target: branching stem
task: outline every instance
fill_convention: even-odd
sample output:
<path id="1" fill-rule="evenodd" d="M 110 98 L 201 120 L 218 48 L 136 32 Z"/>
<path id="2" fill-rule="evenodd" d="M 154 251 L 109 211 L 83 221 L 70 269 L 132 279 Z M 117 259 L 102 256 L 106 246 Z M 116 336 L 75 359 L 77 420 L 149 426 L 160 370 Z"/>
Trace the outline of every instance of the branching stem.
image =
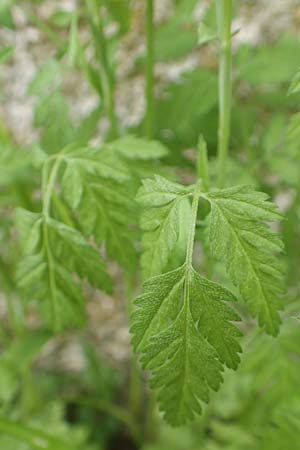
<path id="1" fill-rule="evenodd" d="M 226 162 L 228 151 L 230 133 L 231 115 L 231 97 L 232 91 L 231 68 L 231 30 L 232 8 L 232 0 L 216 0 L 216 4 L 218 21 L 220 45 L 219 81 L 219 117 L 218 140 L 218 186 L 221 188 L 224 184 L 226 173 Z"/>

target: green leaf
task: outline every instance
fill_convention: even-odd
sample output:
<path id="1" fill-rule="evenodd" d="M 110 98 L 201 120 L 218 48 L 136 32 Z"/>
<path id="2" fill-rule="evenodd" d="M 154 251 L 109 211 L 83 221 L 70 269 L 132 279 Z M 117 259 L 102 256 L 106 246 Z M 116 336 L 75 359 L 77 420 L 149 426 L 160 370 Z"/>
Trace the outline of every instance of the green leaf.
<path id="1" fill-rule="evenodd" d="M 50 59 L 40 66 L 36 74 L 30 84 L 28 90 L 28 95 L 35 95 L 40 96 L 46 93 L 50 89 L 54 89 L 58 87 L 61 83 L 62 71 L 62 66 L 56 59 Z"/>
<path id="2" fill-rule="evenodd" d="M 143 186 L 138 190 L 137 201 L 144 209 L 141 219 L 141 228 L 144 232 L 142 242 L 144 250 L 141 261 L 145 279 L 159 274 L 164 271 L 175 247 L 178 241 L 181 223 L 180 216 L 182 204 L 186 199 L 188 189 L 178 184 L 171 182 L 160 176 L 155 176 L 155 179 L 148 179 L 143 181 Z"/>
<path id="3" fill-rule="evenodd" d="M 133 336 L 132 341 L 135 351 L 142 353 L 141 360 L 144 368 L 151 371 L 151 386 L 158 390 L 158 401 L 167 421 L 173 425 L 180 425 L 191 419 L 202 410 L 201 402 L 208 402 L 210 389 L 217 390 L 222 382 L 222 372 L 224 364 L 235 369 L 239 362 L 239 353 L 241 349 L 236 339 L 241 335 L 241 331 L 229 322 L 239 320 L 239 316 L 224 302 L 236 300 L 230 292 L 218 285 L 200 276 L 191 266 L 184 265 L 175 270 L 152 278 L 144 284 L 144 293 L 133 302 L 137 307 L 132 316 L 133 324 L 131 330 Z"/>
<path id="4" fill-rule="evenodd" d="M 300 409 L 300 405 L 299 398 L 292 398 L 290 402 L 287 402 L 273 414 L 272 421 L 264 431 L 262 438 L 262 448 L 265 450 L 280 450 L 283 448 L 293 448 L 295 445 L 295 436 L 298 436 L 300 432 L 300 421 L 299 417 Z"/>
<path id="5" fill-rule="evenodd" d="M 106 272 L 102 258 L 99 252 L 76 230 L 42 214 L 31 213 L 22 209 L 17 210 L 17 223 L 19 227 L 21 244 L 24 256 L 18 266 L 17 273 L 17 281 L 20 288 L 24 291 L 27 299 L 39 301 L 42 308 L 45 312 L 46 318 L 51 324 L 55 332 L 69 325 L 80 325 L 84 316 L 84 301 L 80 282 L 75 280 L 74 274 L 83 279 L 87 279 L 93 286 L 111 292 L 111 281 Z"/>
<path id="6" fill-rule="evenodd" d="M 293 78 L 288 91 L 288 95 L 290 95 L 292 94 L 300 91 L 300 69 L 299 67 L 296 73 Z"/>
<path id="7" fill-rule="evenodd" d="M 113 18 L 118 24 L 120 29 L 120 33 L 124 33 L 128 31 L 130 22 L 130 2 L 129 2 L 122 0 L 105 0 L 104 2 Z"/>
<path id="8" fill-rule="evenodd" d="M 283 277 L 281 265 L 275 255 L 283 249 L 283 244 L 278 234 L 272 232 L 265 223 L 278 220 L 282 218 L 274 204 L 268 201 L 268 195 L 253 190 L 252 186 L 238 186 L 221 190 L 211 193 L 206 196 L 211 205 L 211 213 L 209 219 L 208 239 L 211 252 L 217 259 L 225 262 L 227 271 L 233 283 L 238 287 L 243 300 L 249 304 L 250 312 L 254 317 L 258 316 L 260 326 L 264 328 L 269 334 L 276 335 L 279 329 L 280 319 L 278 312 L 280 308 L 279 297 L 283 290 Z"/>
<path id="9" fill-rule="evenodd" d="M 216 116 L 213 110 L 217 104 L 217 76 L 212 70 L 196 69 L 188 73 L 184 73 L 176 83 L 171 83 L 166 86 L 161 96 L 157 100 L 156 109 L 155 124 L 154 122 L 156 136 L 160 136 L 168 141 L 168 145 L 174 144 L 181 149 L 191 146 L 195 146 L 200 132 L 207 138 L 207 133 L 212 126 L 215 135 L 215 124 Z M 213 115 L 206 120 L 207 114 L 213 111 Z M 178 121 L 178 111 L 184 112 Z M 167 136 L 164 130 L 168 130 Z"/>
<path id="10" fill-rule="evenodd" d="M 134 242 L 134 225 L 137 220 L 137 208 L 133 199 L 134 193 L 129 170 L 120 156 L 110 148 L 95 149 L 70 146 L 62 153 L 66 166 L 62 180 L 62 191 L 65 199 L 69 205 L 78 215 L 78 221 L 83 232 L 87 236 L 93 235 L 100 246 L 104 243 L 109 257 L 115 259 L 124 267 L 130 270 L 135 269 L 137 258 Z"/>
<path id="11" fill-rule="evenodd" d="M 129 173 L 126 166 L 120 158 L 108 149 L 104 148 L 95 148 L 78 146 L 71 144 L 64 149 L 63 159 L 67 164 L 72 163 L 74 168 L 76 165 L 88 174 L 95 175 L 105 178 L 112 179 L 118 182 L 121 182 L 129 179 Z"/>
<path id="12" fill-rule="evenodd" d="M 34 125 L 42 128 L 41 148 L 49 153 L 54 153 L 59 151 L 68 144 L 74 140 L 75 130 L 70 116 L 69 107 L 64 97 L 57 91 L 55 92 L 46 93 L 43 95 L 39 96 L 38 102 L 35 108 L 34 115 Z M 41 84 L 44 82 L 41 79 Z"/>
<path id="13" fill-rule="evenodd" d="M 208 26 L 203 22 L 201 22 L 198 27 L 198 45 L 202 45 L 211 41 L 217 38 L 217 34 L 216 31 Z"/>
<path id="14" fill-rule="evenodd" d="M 164 145 L 157 141 L 152 140 L 148 140 L 129 135 L 127 135 L 116 140 L 109 144 L 109 147 L 113 149 L 123 156 L 128 159 L 139 160 L 150 160 L 158 158 L 162 158 L 168 154 L 168 150 Z"/>
<path id="15" fill-rule="evenodd" d="M 2 144 L 0 156 L 1 179 L 0 182 L 1 187 L 7 186 L 11 191 L 13 186 L 17 183 L 17 180 L 22 180 L 29 184 L 35 181 L 34 178 L 34 168 L 40 168 L 46 156 L 39 148 L 31 147 L 33 148 L 25 148 L 15 147 L 11 145 L 4 145 Z"/>
<path id="16" fill-rule="evenodd" d="M 69 161 L 63 175 L 62 184 L 63 194 L 67 202 L 71 208 L 76 209 L 78 206 L 82 197 L 83 188 L 80 176 L 80 171 L 78 165 L 73 162 L 74 161 Z"/>
<path id="17" fill-rule="evenodd" d="M 48 433 L 37 428 L 28 426 L 7 418 L 0 416 L 0 428 L 1 434 L 7 435 L 12 437 L 20 441 L 29 445 L 31 449 L 37 450 L 41 450 L 45 449 L 52 450 L 74 450 L 74 446 L 70 444 L 63 439 L 60 439 L 48 434 Z"/>
<path id="18" fill-rule="evenodd" d="M 13 46 L 9 46 L 0 50 L 0 64 L 4 63 L 11 58 L 14 53 L 15 49 L 15 47 Z"/>
<path id="19" fill-rule="evenodd" d="M 1 403 L 11 401 L 15 398 L 18 388 L 18 384 L 23 378 L 24 374 L 30 367 L 32 363 L 37 356 L 44 345 L 51 337 L 49 332 L 44 330 L 30 330 L 29 334 L 23 333 L 19 339 L 14 339 L 13 341 L 6 345 L 5 351 L 2 352 L 0 362 L 0 399 Z"/>
<path id="20" fill-rule="evenodd" d="M 157 27 L 156 32 L 156 59 L 159 61 L 169 61 L 173 59 L 178 59 L 183 57 L 195 48 L 197 44 L 197 27 L 193 17 L 193 13 L 196 5 L 196 0 L 183 0 L 174 4 L 174 12 L 170 18 Z"/>
<path id="21" fill-rule="evenodd" d="M 240 78 L 255 86 L 262 84 L 277 84 L 285 82 L 289 82 L 292 77 L 297 70 L 300 61 L 299 54 L 299 44 L 297 39 L 291 35 L 283 35 L 275 44 L 271 45 L 259 46 L 254 49 L 247 45 L 241 46 L 236 57 Z M 275 66 L 278 70 L 272 70 Z"/>
<path id="22" fill-rule="evenodd" d="M 75 270 L 80 277 L 81 278 L 86 278 L 94 287 L 111 292 L 111 281 L 105 270 L 105 266 L 99 251 L 88 242 L 80 232 L 73 228 L 53 219 L 49 218 L 47 223 L 51 231 L 54 231 L 55 237 L 54 236 L 55 241 L 61 241 L 60 246 L 55 249 L 55 256 L 59 259 L 63 259 L 65 255 L 70 254 L 69 268 Z"/>
<path id="23" fill-rule="evenodd" d="M 16 211 L 16 224 L 18 231 L 20 239 L 20 243 L 22 247 L 22 250 L 25 255 L 28 254 L 34 253 L 36 249 L 40 242 L 41 237 L 40 234 L 40 228 L 42 221 L 41 214 L 31 212 L 22 208 L 18 208 Z"/>
<path id="24" fill-rule="evenodd" d="M 266 400 L 275 404 L 279 404 L 294 396 L 295 392 L 293 387 L 297 384 L 300 374 L 300 365 L 294 362 L 300 359 L 300 349 L 298 344 L 300 337 L 300 331 L 299 322 L 293 317 L 285 317 L 285 320 L 281 328 L 279 336 L 275 339 L 267 335 L 258 335 L 255 340 L 251 341 L 244 360 L 239 369 L 241 376 L 249 376 L 250 372 L 253 378 L 252 385 L 257 393 L 263 392 L 268 396 Z M 299 305 L 296 304 L 290 315 L 299 314 Z"/>

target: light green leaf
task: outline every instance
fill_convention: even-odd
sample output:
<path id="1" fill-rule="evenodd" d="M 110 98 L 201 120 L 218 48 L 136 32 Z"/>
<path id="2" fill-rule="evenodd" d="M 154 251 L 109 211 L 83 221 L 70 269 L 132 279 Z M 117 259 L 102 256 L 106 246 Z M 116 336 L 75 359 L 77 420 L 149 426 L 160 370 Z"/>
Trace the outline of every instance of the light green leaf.
<path id="1" fill-rule="evenodd" d="M 215 30 L 214 30 L 208 26 L 203 22 L 200 22 L 199 26 L 198 27 L 198 45 L 202 45 L 213 40 L 217 38 L 217 34 Z"/>
<path id="2" fill-rule="evenodd" d="M 129 173 L 127 168 L 120 157 L 107 149 L 103 148 L 97 148 L 77 146 L 77 147 L 72 144 L 64 149 L 64 159 L 67 164 L 71 162 L 73 163 L 73 168 L 76 164 L 79 172 L 81 170 L 92 175 L 98 175 L 101 177 L 115 180 L 119 182 L 128 180 L 129 176 Z"/>
<path id="3" fill-rule="evenodd" d="M 81 285 L 75 278 L 74 274 L 83 279 L 87 279 L 93 286 L 111 292 L 111 281 L 106 272 L 102 258 L 98 250 L 93 247 L 78 231 L 62 223 L 41 214 L 31 213 L 20 208 L 17 213 L 23 257 L 18 266 L 17 273 L 17 281 L 20 288 L 25 294 L 26 298 L 39 301 L 40 305 L 52 327 L 56 332 L 69 325 L 80 325 L 85 316 L 84 309 L 84 302 Z"/>
<path id="4" fill-rule="evenodd" d="M 34 253 L 35 249 L 36 249 L 40 242 L 41 236 L 40 229 L 42 221 L 42 217 L 40 213 L 34 213 L 19 207 L 16 211 L 16 224 L 18 231 L 23 252 L 26 254 Z"/>
<path id="5" fill-rule="evenodd" d="M 23 443 L 25 443 L 35 450 L 73 450 L 77 448 L 67 442 L 63 439 L 57 438 L 48 433 L 37 428 L 29 426 L 7 418 L 0 416 L 0 427 L 1 435 L 7 435 L 12 437 Z"/>
<path id="6" fill-rule="evenodd" d="M 275 205 L 267 200 L 268 196 L 263 193 L 255 191 L 251 186 L 237 186 L 235 187 L 221 190 L 211 193 L 206 196 L 211 205 L 211 213 L 209 219 L 208 239 L 211 252 L 216 258 L 225 262 L 227 271 L 233 283 L 238 287 L 242 297 L 249 305 L 251 314 L 259 319 L 259 325 L 272 335 L 276 335 L 279 329 L 280 319 L 278 312 L 280 308 L 279 297 L 283 290 L 283 277 L 281 265 L 275 255 L 283 249 L 283 244 L 278 234 L 272 232 L 265 223 L 278 220 L 282 218 Z"/>
<path id="7" fill-rule="evenodd" d="M 78 221 L 83 233 L 87 236 L 93 235 L 99 245 L 105 244 L 108 256 L 116 260 L 124 267 L 129 270 L 135 270 L 137 259 L 137 253 L 135 247 L 135 225 L 137 221 L 137 207 L 134 201 L 135 191 L 135 183 L 130 177 L 130 173 L 121 156 L 110 147 L 97 149 L 85 148 L 71 144 L 64 151 L 62 157 L 66 165 L 62 180 L 62 191 L 66 201 L 74 212 L 78 213 Z"/>
<path id="8" fill-rule="evenodd" d="M 69 161 L 63 175 L 62 182 L 62 189 L 63 195 L 67 202 L 71 207 L 71 208 L 76 209 L 80 203 L 83 191 L 82 181 L 80 175 L 80 170 L 79 166 L 72 161 Z"/>
<path id="9" fill-rule="evenodd" d="M 151 207 L 162 206 L 176 199 L 177 196 L 187 194 L 191 192 L 189 188 L 185 188 L 185 187 L 177 183 L 172 182 L 161 176 L 155 175 L 153 179 L 149 179 L 143 180 L 143 187 L 139 191 L 137 195 L 137 201 L 144 207 Z"/>
<path id="10" fill-rule="evenodd" d="M 299 67 L 296 73 L 293 78 L 288 91 L 288 95 L 290 95 L 292 94 L 300 91 L 300 69 Z"/>
<path id="11" fill-rule="evenodd" d="M 0 50 L 0 64 L 4 63 L 5 62 L 11 58 L 15 50 L 15 47 L 13 46 L 9 46 Z"/>
<path id="12" fill-rule="evenodd" d="M 40 66 L 38 70 L 30 84 L 28 91 L 28 95 L 41 95 L 45 93 L 49 88 L 53 89 L 58 87 L 61 81 L 62 67 L 57 60 L 51 59 L 46 62 Z"/>
<path id="13" fill-rule="evenodd" d="M 168 149 L 164 145 L 157 141 L 152 140 L 148 140 L 129 135 L 127 135 L 116 140 L 109 144 L 110 148 L 118 152 L 118 153 L 126 158 L 136 160 L 150 160 L 165 157 L 168 153 Z"/>
<path id="14" fill-rule="evenodd" d="M 55 235 L 54 239 L 61 241 L 59 247 L 57 244 L 54 252 L 57 259 L 62 259 L 68 255 L 72 256 L 69 263 L 69 266 L 70 270 L 74 269 L 81 278 L 87 278 L 90 283 L 95 287 L 111 292 L 111 281 L 106 272 L 105 266 L 102 258 L 100 252 L 89 243 L 80 232 L 73 228 L 53 219 L 50 218 L 46 221 L 49 228 L 54 231 Z M 68 263 L 65 259 L 66 266 Z"/>
<path id="15" fill-rule="evenodd" d="M 145 278 L 160 274 L 164 271 L 178 241 L 181 223 L 180 216 L 182 204 L 186 199 L 188 191 L 185 187 L 167 180 L 156 175 L 154 179 L 148 179 L 143 181 L 143 185 L 139 190 L 137 197 L 137 201 L 145 208 L 141 218 L 141 228 L 144 232 L 142 242 L 144 250 L 141 261 L 142 266 Z"/>

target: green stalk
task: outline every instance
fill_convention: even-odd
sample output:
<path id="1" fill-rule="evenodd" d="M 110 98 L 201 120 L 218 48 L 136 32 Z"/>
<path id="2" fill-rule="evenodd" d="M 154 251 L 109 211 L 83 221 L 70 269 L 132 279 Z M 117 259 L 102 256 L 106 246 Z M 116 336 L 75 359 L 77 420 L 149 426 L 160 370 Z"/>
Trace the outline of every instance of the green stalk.
<path id="1" fill-rule="evenodd" d="M 208 164 L 207 145 L 203 137 L 204 136 L 200 136 L 198 142 L 198 147 L 197 168 L 197 172 L 198 176 L 202 181 L 203 188 L 206 192 L 209 191 L 209 168 Z"/>
<path id="2" fill-rule="evenodd" d="M 146 135 L 150 140 L 153 136 L 153 130 L 154 108 L 154 4 L 153 0 L 146 0 L 146 69 L 145 73 L 146 77 L 146 85 L 145 89 L 146 99 L 146 108 L 145 127 L 145 131 Z"/>
<path id="3" fill-rule="evenodd" d="M 114 88 L 113 74 L 109 65 L 107 51 L 107 44 L 104 32 L 104 27 L 100 9 L 99 9 L 97 0 L 86 0 L 87 7 L 92 34 L 94 39 L 97 59 L 98 59 L 101 83 L 103 92 L 103 101 L 108 118 L 110 122 L 110 138 L 113 139 L 118 136 L 118 120 L 115 111 Z"/>
<path id="4" fill-rule="evenodd" d="M 195 236 L 197 217 L 198 208 L 200 195 L 199 188 L 199 184 L 197 184 L 193 195 L 192 207 L 191 216 L 190 228 L 189 230 L 187 246 L 186 263 L 187 268 L 188 272 L 189 270 L 192 266 L 193 260 L 193 253 Z"/>
<path id="5" fill-rule="evenodd" d="M 231 30 L 232 8 L 232 0 L 217 0 L 216 3 L 218 23 L 220 44 L 219 82 L 219 117 L 218 140 L 218 187 L 223 187 L 226 174 L 226 162 L 228 151 L 230 133 L 231 115 L 231 97 L 232 91 L 231 68 Z"/>
<path id="6" fill-rule="evenodd" d="M 45 164 L 43 170 L 42 186 L 43 194 L 43 206 L 42 210 L 43 218 L 43 246 L 48 262 L 48 268 L 49 284 L 51 292 L 51 301 L 52 312 L 51 310 L 53 324 L 55 331 L 59 331 L 60 327 L 59 303 L 56 292 L 56 284 L 54 272 L 55 272 L 55 264 L 50 244 L 47 222 L 49 216 L 52 192 L 53 192 L 58 172 L 62 159 L 58 157 L 55 161 L 48 176 L 48 167 L 49 159 Z"/>

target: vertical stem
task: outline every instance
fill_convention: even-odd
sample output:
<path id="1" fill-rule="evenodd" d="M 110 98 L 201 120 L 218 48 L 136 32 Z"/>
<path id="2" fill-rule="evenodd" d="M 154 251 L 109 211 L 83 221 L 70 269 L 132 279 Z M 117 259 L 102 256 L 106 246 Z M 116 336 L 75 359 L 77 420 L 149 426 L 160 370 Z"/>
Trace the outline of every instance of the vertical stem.
<path id="1" fill-rule="evenodd" d="M 207 145 L 203 137 L 204 136 L 200 136 L 198 142 L 198 149 L 197 168 L 197 172 L 198 176 L 202 181 L 203 189 L 207 192 L 209 189 L 209 171 L 208 162 L 207 149 Z"/>
<path id="2" fill-rule="evenodd" d="M 153 130 L 154 108 L 154 0 L 146 0 L 146 93 L 146 108 L 145 129 L 146 135 L 149 139 L 153 137 Z"/>
<path id="3" fill-rule="evenodd" d="M 186 260 L 187 270 L 191 269 L 193 257 L 193 252 L 195 236 L 197 217 L 198 208 L 199 200 L 199 186 L 197 185 L 195 189 L 195 191 L 193 195 L 192 208 L 190 226 L 188 237 L 187 248 Z"/>
<path id="4" fill-rule="evenodd" d="M 100 9 L 99 9 L 97 0 L 86 0 L 87 7 L 89 14 L 91 28 L 95 43 L 96 53 L 99 64 L 101 82 L 103 93 L 103 100 L 106 112 L 110 122 L 110 137 L 113 138 L 117 137 L 118 133 L 118 123 L 115 111 L 114 88 L 114 82 L 112 72 L 108 60 L 106 40 L 104 33 L 103 21 Z"/>
<path id="5" fill-rule="evenodd" d="M 218 21 L 220 45 L 219 81 L 219 117 L 218 140 L 218 185 L 220 188 L 224 185 L 224 181 L 226 173 L 226 160 L 228 153 L 228 149 L 230 133 L 231 115 L 231 92 L 232 88 L 231 73 L 231 29 L 232 7 L 232 0 L 216 0 L 217 15 Z"/>
<path id="6" fill-rule="evenodd" d="M 49 215 L 51 203 L 51 198 L 62 159 L 57 157 L 48 175 L 48 167 L 47 160 L 44 165 L 42 181 L 43 199 L 43 206 L 42 210 L 43 218 L 43 245 L 48 263 L 48 273 L 51 296 L 51 310 L 53 327 L 55 331 L 59 331 L 61 325 L 59 311 L 59 304 L 56 291 L 56 283 L 54 273 L 54 262 L 49 237 L 47 221 Z"/>

